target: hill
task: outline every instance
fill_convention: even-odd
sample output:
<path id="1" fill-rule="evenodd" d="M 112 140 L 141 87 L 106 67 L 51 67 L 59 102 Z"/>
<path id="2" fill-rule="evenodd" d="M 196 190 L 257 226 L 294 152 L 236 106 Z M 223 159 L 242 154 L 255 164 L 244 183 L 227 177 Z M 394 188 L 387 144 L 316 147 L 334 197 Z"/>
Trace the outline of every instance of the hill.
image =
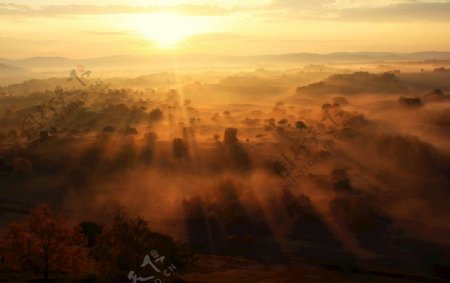
<path id="1" fill-rule="evenodd" d="M 333 75 L 322 81 L 297 88 L 296 93 L 298 95 L 317 95 L 338 94 L 351 95 L 371 93 L 398 94 L 407 92 L 406 88 L 393 73 L 375 74 L 371 74 L 367 72 L 357 72 L 350 74 L 339 74 Z"/>
<path id="2" fill-rule="evenodd" d="M 0 76 L 7 76 L 21 74 L 28 72 L 26 69 L 21 68 L 5 64 L 0 63 Z"/>

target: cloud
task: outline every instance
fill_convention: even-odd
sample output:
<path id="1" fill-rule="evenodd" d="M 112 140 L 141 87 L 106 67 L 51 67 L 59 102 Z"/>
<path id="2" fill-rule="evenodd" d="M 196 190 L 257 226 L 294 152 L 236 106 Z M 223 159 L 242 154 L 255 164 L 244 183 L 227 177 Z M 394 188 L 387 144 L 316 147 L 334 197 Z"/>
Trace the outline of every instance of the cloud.
<path id="1" fill-rule="evenodd" d="M 446 22 L 450 21 L 450 2 L 444 3 L 431 2 L 427 3 L 420 3 L 413 2 L 409 3 L 404 3 L 387 6 L 375 7 L 370 9 L 362 8 L 354 8 L 342 10 L 336 20 L 348 21 L 369 22 L 405 22 L 414 21 L 421 22 L 419 21 L 438 22 Z"/>
<path id="2" fill-rule="evenodd" d="M 43 6 L 34 7 L 25 5 L 9 4 L 10 3 L 4 4 L 0 3 L 0 15 L 6 16 L 27 17 L 48 17 L 74 15 L 98 15 L 121 14 L 140 14 L 160 12 L 181 12 L 188 15 L 197 15 L 202 16 L 206 15 L 210 16 L 219 15 L 224 15 L 235 12 L 235 10 L 231 8 L 227 8 L 209 5 L 199 5 L 187 4 L 167 7 L 153 6 L 139 6 L 117 5 L 65 5 Z"/>
<path id="3" fill-rule="evenodd" d="M 182 41 L 182 45 L 186 48 L 212 47 L 228 46 L 230 42 L 234 42 L 234 44 L 242 43 L 251 39 L 252 37 L 244 35 L 237 34 L 229 32 L 213 32 L 211 33 L 203 33 L 190 36 Z"/>
<path id="4" fill-rule="evenodd" d="M 266 15 L 279 18 L 289 16 L 294 19 L 311 20 L 325 20 L 344 21 L 367 22 L 399 22 L 422 21 L 437 22 L 450 21 L 450 1 L 408 0 L 361 0 L 357 1 L 351 0 L 320 0 L 316 1 L 296 0 L 275 0 L 271 5 Z"/>
<path id="5" fill-rule="evenodd" d="M 135 6 L 123 4 L 109 5 L 79 5 L 75 4 L 61 5 L 31 6 L 9 3 L 0 3 L 0 15 L 14 17 L 52 17 L 59 16 L 129 14 L 141 14 L 161 12 L 177 12 L 193 16 L 221 16 L 242 13 L 250 14 L 265 21 L 276 21 L 283 17 L 283 21 L 300 20 L 325 20 L 371 22 L 387 22 L 428 21 L 433 22 L 450 21 L 450 1 L 428 0 L 361 0 L 357 1 L 351 0 L 318 0 L 314 1 L 304 0 L 273 0 L 272 2 L 260 1 L 251 5 L 237 4 L 232 1 L 226 5 L 220 1 L 202 2 L 181 2 L 176 5 L 165 5 Z"/>
<path id="6" fill-rule="evenodd" d="M 238 40 L 247 39 L 250 37 L 246 36 L 232 33 L 228 32 L 217 32 L 215 33 L 205 33 L 194 35 L 189 37 L 189 40 L 202 41 L 223 41 Z"/>
<path id="7" fill-rule="evenodd" d="M 134 35 L 135 33 L 136 32 L 128 31 L 115 31 L 111 32 L 109 31 L 105 31 L 103 32 L 88 32 L 91 34 L 103 36 L 119 36 L 130 35 Z"/>

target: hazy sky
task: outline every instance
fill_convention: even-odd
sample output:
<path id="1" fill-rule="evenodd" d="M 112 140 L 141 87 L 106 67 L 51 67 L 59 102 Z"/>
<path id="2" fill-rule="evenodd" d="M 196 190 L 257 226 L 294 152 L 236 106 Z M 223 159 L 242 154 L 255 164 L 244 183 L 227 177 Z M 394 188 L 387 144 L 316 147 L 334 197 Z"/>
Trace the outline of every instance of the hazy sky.
<path id="1" fill-rule="evenodd" d="M 125 54 L 137 55 L 173 52 L 182 53 L 242 55 L 302 52 L 324 53 L 342 51 L 386 51 L 405 52 L 434 50 L 441 51 L 450 51 L 450 1 L 428 0 L 249 0 L 113 0 L 106 1 L 64 0 L 11 0 L 0 2 L 0 58 L 18 58 L 36 56 L 60 56 L 81 58 Z"/>

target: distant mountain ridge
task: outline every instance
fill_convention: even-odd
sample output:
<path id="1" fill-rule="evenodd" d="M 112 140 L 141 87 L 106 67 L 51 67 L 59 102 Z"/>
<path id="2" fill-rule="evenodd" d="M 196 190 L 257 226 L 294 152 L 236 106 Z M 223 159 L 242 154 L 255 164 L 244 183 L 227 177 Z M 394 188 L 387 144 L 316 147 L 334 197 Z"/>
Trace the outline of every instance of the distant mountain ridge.
<path id="1" fill-rule="evenodd" d="M 6 64 L 0 63 L 0 76 L 4 76 L 20 74 L 28 72 L 26 69 L 10 65 L 11 64 Z"/>
<path id="2" fill-rule="evenodd" d="M 73 68 L 79 65 L 84 65 L 90 68 L 145 68 L 149 66 L 158 66 L 172 64 L 174 60 L 181 65 L 192 65 L 205 66 L 217 64 L 228 65 L 236 65 L 262 63 L 267 63 L 274 64 L 278 63 L 289 64 L 319 64 L 342 63 L 361 63 L 421 61 L 434 60 L 450 60 L 450 52 L 444 52 L 428 51 L 426 52 L 404 53 L 382 52 L 338 52 L 325 54 L 307 53 L 295 53 L 268 55 L 242 56 L 193 55 L 151 55 L 147 56 L 125 55 L 108 56 L 82 59 L 74 59 L 62 57 L 34 57 L 22 59 L 0 59 L 0 64 L 8 65 L 33 70 L 46 69 L 53 69 L 57 68 L 62 69 Z"/>

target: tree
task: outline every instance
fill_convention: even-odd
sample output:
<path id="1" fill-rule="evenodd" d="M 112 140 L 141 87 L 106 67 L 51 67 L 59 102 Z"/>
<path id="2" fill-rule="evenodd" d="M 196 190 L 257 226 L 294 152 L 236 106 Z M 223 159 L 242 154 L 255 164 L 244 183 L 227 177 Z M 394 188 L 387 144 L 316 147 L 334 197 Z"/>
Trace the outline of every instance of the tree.
<path id="1" fill-rule="evenodd" d="M 306 124 L 302 121 L 298 121 L 295 123 L 295 127 L 298 129 L 307 129 L 307 128 Z"/>
<path id="2" fill-rule="evenodd" d="M 107 126 L 103 128 L 103 132 L 106 133 L 113 133 L 115 130 L 116 129 L 112 126 Z"/>
<path id="3" fill-rule="evenodd" d="M 102 229 L 102 226 L 94 222 L 89 221 L 85 221 L 80 223 L 79 226 L 80 233 L 82 233 L 87 239 L 87 246 L 89 247 L 93 247 L 96 243 L 97 236 L 101 233 Z"/>
<path id="4" fill-rule="evenodd" d="M 92 254 L 97 264 L 99 279 L 105 282 L 124 282 L 130 271 L 135 270 L 141 265 L 145 256 L 153 250 L 166 257 L 165 261 L 172 263 L 178 268 L 182 268 L 191 257 L 191 255 L 184 246 L 176 242 L 169 236 L 151 231 L 147 223 L 143 218 L 138 216 L 133 217 L 122 211 L 118 211 L 115 216 L 111 224 L 105 226 L 102 232 L 97 238 L 97 242 L 92 250 Z"/>
<path id="5" fill-rule="evenodd" d="M 223 141 L 225 148 L 225 153 L 231 166 L 236 169 L 241 170 L 248 171 L 251 167 L 251 162 L 250 157 L 244 147 L 240 144 L 237 135 L 239 131 L 235 128 L 226 128 L 224 134 Z"/>
<path id="6" fill-rule="evenodd" d="M 338 191 L 343 191 L 352 192 L 353 190 L 350 178 L 348 176 L 346 170 L 342 169 L 334 169 L 331 173 L 331 181 L 333 190 Z"/>
<path id="7" fill-rule="evenodd" d="M 187 158 L 189 155 L 189 149 L 187 143 L 181 138 L 174 138 L 172 142 L 172 149 L 174 158 L 178 159 Z"/>
<path id="8" fill-rule="evenodd" d="M 376 244 L 377 248 L 381 244 L 388 245 L 387 238 L 391 236 L 393 231 L 391 225 L 392 221 L 380 210 L 367 199 L 357 196 L 353 196 L 351 197 L 338 197 L 332 200 L 329 204 L 329 208 L 331 213 L 338 223 L 345 226 L 364 244 L 372 245 Z"/>
<path id="9" fill-rule="evenodd" d="M 288 124 L 289 121 L 286 119 L 284 118 L 278 121 L 279 126 L 280 125 L 283 125 Z"/>
<path id="10" fill-rule="evenodd" d="M 156 142 L 158 138 L 156 134 L 153 132 L 149 132 L 144 135 L 143 142 L 143 146 L 140 153 L 140 160 L 146 164 L 150 164 L 152 161 L 154 156 L 155 146 Z"/>
<path id="11" fill-rule="evenodd" d="M 30 270 L 43 276 L 45 282 L 48 282 L 50 273 L 57 272 L 70 273 L 79 271 L 83 265 L 86 258 L 84 238 L 77 230 L 69 226 L 63 218 L 52 211 L 49 206 L 45 205 L 39 207 L 32 211 L 28 219 L 23 223 L 11 223 L 3 240 L 5 247 L 5 258 L 8 264 L 12 268 L 25 271 Z"/>
<path id="12" fill-rule="evenodd" d="M 223 140 L 224 144 L 234 144 L 238 142 L 237 136 L 238 130 L 235 128 L 228 128 L 226 129 L 225 130 Z"/>
<path id="13" fill-rule="evenodd" d="M 163 117 L 163 112 L 158 108 L 152 109 L 149 115 L 150 122 L 156 122 L 160 121 Z"/>
<path id="14" fill-rule="evenodd" d="M 423 106 L 423 102 L 422 101 L 420 98 L 410 98 L 400 97 L 398 100 L 401 106 L 410 107 L 419 107 Z"/>
<path id="15" fill-rule="evenodd" d="M 137 128 L 129 127 L 125 129 L 124 128 L 123 133 L 126 135 L 137 135 L 138 133 L 136 129 Z"/>

